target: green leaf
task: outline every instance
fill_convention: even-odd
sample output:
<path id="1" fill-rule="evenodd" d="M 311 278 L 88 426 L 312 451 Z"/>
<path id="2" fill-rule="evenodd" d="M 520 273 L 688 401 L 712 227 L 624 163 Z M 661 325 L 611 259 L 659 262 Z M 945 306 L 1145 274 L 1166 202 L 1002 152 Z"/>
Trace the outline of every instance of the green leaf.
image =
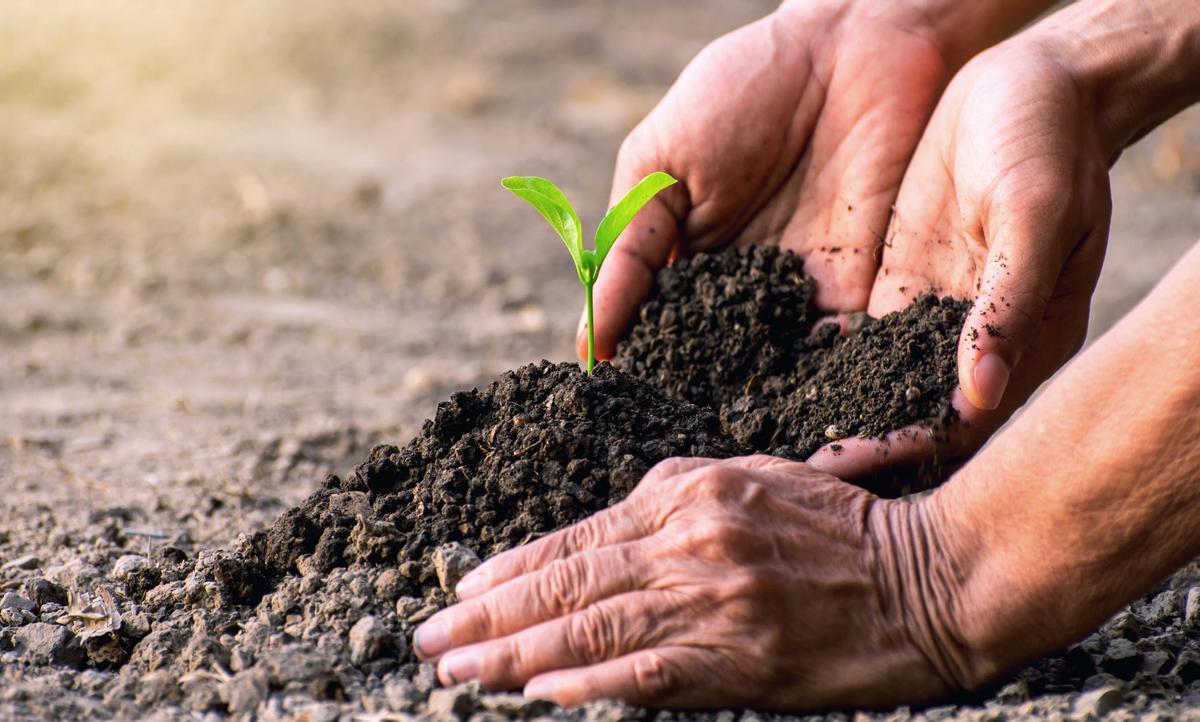
<path id="1" fill-rule="evenodd" d="M 533 206 L 555 230 L 564 242 L 574 262 L 581 281 L 583 280 L 583 268 L 581 257 L 583 252 L 581 223 L 575 210 L 560 189 L 548 180 L 538 177 L 516 177 L 503 178 L 501 185 Z"/>
<path id="2" fill-rule="evenodd" d="M 630 222 L 649 201 L 662 190 L 676 183 L 676 179 L 664 172 L 655 172 L 648 175 L 636 184 L 606 215 L 599 225 L 595 234 L 596 264 L 598 270 L 617 239 Z"/>

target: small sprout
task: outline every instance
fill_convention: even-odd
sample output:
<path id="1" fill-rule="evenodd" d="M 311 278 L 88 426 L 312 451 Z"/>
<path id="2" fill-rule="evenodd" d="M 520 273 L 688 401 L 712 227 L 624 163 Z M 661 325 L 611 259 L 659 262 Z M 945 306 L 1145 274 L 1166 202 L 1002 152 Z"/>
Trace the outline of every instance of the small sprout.
<path id="1" fill-rule="evenodd" d="M 827 438 L 834 441 L 844 438 L 845 434 L 842 429 L 835 424 L 830 424 L 825 428 L 824 433 Z"/>
<path id="2" fill-rule="evenodd" d="M 615 205 L 611 208 L 597 227 L 594 239 L 594 249 L 583 249 L 581 224 L 577 213 L 560 189 L 548 180 L 536 177 L 510 177 L 502 180 L 502 186 L 532 205 L 556 231 L 566 246 L 574 262 L 579 280 L 585 288 L 588 342 L 587 374 L 592 375 L 595 361 L 594 337 L 593 288 L 604 260 L 621 233 L 641 209 L 660 191 L 676 183 L 676 179 L 663 172 L 653 172 L 640 181 Z"/>
<path id="3" fill-rule="evenodd" d="M 921 389 L 914 385 L 908 387 L 905 393 L 906 402 L 913 403 L 917 401 L 921 398 Z"/>

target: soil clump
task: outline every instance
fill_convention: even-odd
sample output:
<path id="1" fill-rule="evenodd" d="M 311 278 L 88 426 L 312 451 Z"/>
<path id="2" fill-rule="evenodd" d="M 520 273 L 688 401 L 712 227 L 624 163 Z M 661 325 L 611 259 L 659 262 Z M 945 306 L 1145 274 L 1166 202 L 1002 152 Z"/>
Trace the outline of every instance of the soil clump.
<path id="1" fill-rule="evenodd" d="M 863 313 L 850 315 L 845 336 L 815 307 L 813 282 L 803 277 L 803 260 L 774 246 L 755 246 L 684 258 L 659 273 L 655 290 L 617 353 L 615 364 L 676 396 L 717 411 L 726 430 L 739 442 L 758 451 L 802 460 L 827 443 L 851 436 L 879 437 L 914 424 L 941 431 L 958 418 L 948 399 L 957 385 L 956 350 L 969 302 L 925 294 L 904 310 L 875 320 Z"/>

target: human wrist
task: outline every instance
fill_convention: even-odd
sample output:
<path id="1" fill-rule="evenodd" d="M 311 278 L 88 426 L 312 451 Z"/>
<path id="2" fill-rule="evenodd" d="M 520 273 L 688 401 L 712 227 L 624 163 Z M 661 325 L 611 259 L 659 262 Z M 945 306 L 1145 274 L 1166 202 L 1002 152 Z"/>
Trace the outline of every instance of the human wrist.
<path id="1" fill-rule="evenodd" d="M 1186 107 L 1200 100 L 1200 85 L 1194 79 L 1200 75 L 1200 5 L 1192 0 L 1147 0 L 1135 4 L 1120 0 L 1086 0 L 1072 4 L 1042 21 L 1016 41 L 1036 42 L 1053 49 L 1055 57 L 1072 72 L 1082 90 L 1094 103 L 1101 141 L 1110 159 L 1115 160 L 1122 150 Z"/>
<path id="2" fill-rule="evenodd" d="M 831 0 L 830 5 L 838 7 L 850 17 L 887 21 L 908 32 L 925 38 L 938 47 L 946 61 L 948 70 L 953 73 L 979 52 L 1003 39 L 1054 5 L 1054 0 L 977 0 L 967 3 L 951 0 L 898 0 L 881 4 L 876 0 Z M 812 7 L 813 0 L 783 0 L 781 10 Z"/>
<path id="3" fill-rule="evenodd" d="M 895 609 L 904 633 L 948 691 L 975 690 L 991 679 L 999 669 L 970 636 L 972 630 L 961 620 L 973 618 L 962 593 L 969 582 L 970 568 L 960 560 L 962 550 L 945 534 L 949 527 L 941 522 L 937 508 L 928 499 L 915 503 L 899 500 L 880 500 L 875 503 L 868 518 L 868 530 L 875 547 L 875 571 L 882 598 L 889 609 Z"/>

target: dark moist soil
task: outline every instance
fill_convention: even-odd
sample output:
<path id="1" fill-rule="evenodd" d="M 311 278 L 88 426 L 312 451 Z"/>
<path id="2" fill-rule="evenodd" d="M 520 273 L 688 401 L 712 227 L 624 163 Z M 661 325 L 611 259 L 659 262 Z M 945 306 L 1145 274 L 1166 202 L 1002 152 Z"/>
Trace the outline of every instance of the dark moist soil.
<path id="1" fill-rule="evenodd" d="M 863 314 L 851 315 L 845 336 L 814 307 L 812 281 L 804 278 L 801 258 L 773 247 L 750 247 L 684 259 L 659 273 L 656 289 L 618 351 L 614 363 L 677 397 L 717 411 L 727 431 L 740 443 L 761 452 L 802 460 L 829 442 L 852 436 L 878 437 L 914 424 L 941 431 L 958 418 L 948 399 L 957 385 L 956 349 L 969 302 L 926 295 L 903 311 L 875 320 Z"/>
<path id="2" fill-rule="evenodd" d="M 625 497 L 650 467 L 671 455 L 728 457 L 769 448 L 800 456 L 829 439 L 824 427 L 836 423 L 841 433 L 878 435 L 908 422 L 939 423 L 950 419 L 945 399 L 954 383 L 952 356 L 964 305 L 924 297 L 912 310 L 871 323 L 860 318 L 848 338 L 819 327 L 796 258 L 760 249 L 692 259 L 670 270 L 621 357 L 632 369 L 709 408 L 678 400 L 606 363 L 588 380 L 574 364 L 540 363 L 507 373 L 486 389 L 455 393 L 407 446 L 377 446 L 350 476 L 327 478 L 323 487 L 265 531 L 240 538 L 232 549 L 203 549 L 184 536 L 151 547 L 114 526 L 97 530 L 94 541 L 55 566 L 31 556 L 0 564 L 0 719 L 57 718 L 392 720 L 490 720 L 543 718 L 580 720 L 795 719 L 746 711 L 694 714 L 631 708 L 605 701 L 569 711 L 511 694 L 482 694 L 475 685 L 439 689 L 433 667 L 417 663 L 409 645 L 414 628 L 451 601 L 456 581 L 483 558 L 570 524 Z M 1184 710 L 1200 701 L 1200 574 L 1190 568 L 1135 604 L 1085 641 L 1024 671 L 1015 681 L 970 705 L 929 711 L 930 718 L 1098 717 L 1117 707 L 1129 712 Z M 686 340 L 688 326 L 703 328 L 713 350 Z M 908 709 L 874 715 L 880 719 L 908 719 Z M 722 267 L 741 280 L 732 286 L 719 278 Z M 743 402 L 752 393 L 763 394 L 759 406 Z M 737 394 L 720 391 L 740 378 Z"/>
<path id="3" fill-rule="evenodd" d="M 677 401 L 607 364 L 600 364 L 590 380 L 572 363 L 542 363 L 504 374 L 485 391 L 458 392 L 438 407 L 435 418 L 426 422 L 420 435 L 405 447 L 378 446 L 350 478 L 332 477 L 302 505 L 284 514 L 265 537 L 264 563 L 273 575 L 292 571 L 303 554 L 319 573 L 340 566 L 397 564 L 404 593 L 417 593 L 435 582 L 429 556 L 438 545 L 459 541 L 484 558 L 575 522 L 624 498 L 655 463 L 672 456 L 729 457 L 746 451 L 724 435 L 714 414 Z"/>

